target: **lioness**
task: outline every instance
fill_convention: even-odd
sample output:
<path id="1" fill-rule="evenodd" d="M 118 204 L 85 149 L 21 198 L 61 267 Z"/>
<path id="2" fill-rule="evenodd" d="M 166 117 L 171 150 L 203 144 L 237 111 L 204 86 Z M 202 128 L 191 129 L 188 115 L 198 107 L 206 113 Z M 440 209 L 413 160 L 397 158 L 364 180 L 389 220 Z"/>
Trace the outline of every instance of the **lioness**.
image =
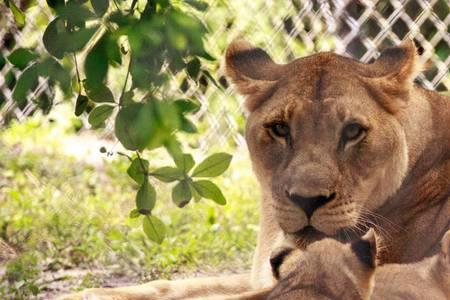
<path id="1" fill-rule="evenodd" d="M 421 69 L 413 42 L 406 42 L 397 47 L 387 48 L 375 62 L 366 64 L 332 53 L 320 53 L 283 64 L 275 64 L 267 53 L 242 40 L 236 40 L 228 47 L 225 59 L 226 72 L 240 93 L 246 96 L 246 105 L 250 113 L 247 121 L 246 138 L 255 173 L 260 183 L 263 197 L 260 207 L 260 228 L 251 275 L 169 282 L 159 281 L 136 287 L 91 290 L 87 293 L 118 299 L 181 299 L 211 295 L 225 295 L 272 286 L 275 282 L 268 259 L 275 244 L 287 234 L 297 239 L 299 244 L 307 244 L 328 234 L 340 238 L 355 239 L 370 226 L 375 226 L 382 236 L 383 243 L 380 258 L 384 263 L 407 263 L 417 261 L 438 251 L 440 239 L 450 227 L 450 116 L 450 102 L 448 98 L 414 85 L 413 80 Z M 66 299 L 80 299 L 80 294 Z"/>
<path id="2" fill-rule="evenodd" d="M 350 244 L 344 244 L 328 238 L 312 243 L 304 250 L 288 245 L 276 250 L 271 260 L 273 273 L 280 280 L 272 290 L 264 290 L 226 299 L 230 300 L 294 300 L 326 300 L 356 300 L 360 299 L 383 300 L 387 299 L 394 300 L 408 299 L 413 300 L 450 300 L 450 231 L 447 232 L 442 240 L 440 253 L 412 264 L 387 264 L 376 267 L 377 239 L 375 232 L 371 229 L 362 239 Z"/>

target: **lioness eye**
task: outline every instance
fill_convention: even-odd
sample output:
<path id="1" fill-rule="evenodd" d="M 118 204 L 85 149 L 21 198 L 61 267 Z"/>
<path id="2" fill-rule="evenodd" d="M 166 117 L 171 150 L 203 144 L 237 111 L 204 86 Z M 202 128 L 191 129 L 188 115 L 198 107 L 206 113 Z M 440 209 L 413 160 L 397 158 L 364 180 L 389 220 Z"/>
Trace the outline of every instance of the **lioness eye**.
<path id="1" fill-rule="evenodd" d="M 355 123 L 352 123 L 345 126 L 342 133 L 342 138 L 344 142 L 347 142 L 356 140 L 362 136 L 366 131 L 364 127 L 359 124 Z"/>
<path id="2" fill-rule="evenodd" d="M 271 130 L 274 135 L 280 137 L 285 138 L 289 136 L 289 128 L 287 124 L 283 123 L 274 123 L 276 124 L 272 124 L 270 127 Z"/>

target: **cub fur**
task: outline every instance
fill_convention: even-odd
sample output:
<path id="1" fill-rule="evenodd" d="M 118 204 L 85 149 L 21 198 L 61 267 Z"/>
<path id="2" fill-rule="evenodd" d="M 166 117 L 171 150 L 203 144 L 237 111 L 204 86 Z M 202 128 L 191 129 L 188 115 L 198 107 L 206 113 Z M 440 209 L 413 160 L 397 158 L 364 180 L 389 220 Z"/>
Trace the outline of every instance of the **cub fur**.
<path id="1" fill-rule="evenodd" d="M 261 291 L 259 299 L 294 299 L 323 300 L 327 299 L 340 300 L 368 299 L 375 300 L 402 300 L 406 299 L 415 300 L 431 299 L 436 300 L 450 300 L 450 229 L 445 235 L 441 243 L 441 249 L 439 253 L 431 257 L 415 263 L 407 264 L 387 264 L 376 267 L 377 239 L 374 231 L 370 230 L 360 241 L 349 244 L 343 244 L 331 239 L 326 239 L 309 245 L 305 251 L 290 247 L 278 249 L 271 260 L 274 274 L 280 280 L 270 292 Z"/>

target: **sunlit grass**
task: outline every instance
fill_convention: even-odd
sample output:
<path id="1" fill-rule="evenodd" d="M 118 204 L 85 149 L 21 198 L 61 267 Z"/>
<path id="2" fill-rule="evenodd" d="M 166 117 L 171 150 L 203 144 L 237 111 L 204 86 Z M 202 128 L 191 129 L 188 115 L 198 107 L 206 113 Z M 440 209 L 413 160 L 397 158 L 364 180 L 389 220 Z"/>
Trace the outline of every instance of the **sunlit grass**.
<path id="1" fill-rule="evenodd" d="M 31 293 L 40 293 L 51 288 L 52 280 L 43 274 L 79 268 L 91 270 L 85 277 L 72 282 L 70 289 L 74 290 L 107 282 L 95 274 L 99 270 L 128 275 L 139 281 L 161 278 L 180 277 L 179 273 L 222 273 L 249 268 L 257 230 L 258 189 L 245 150 L 236 152 L 231 166 L 223 177 L 215 180 L 221 187 L 228 201 L 227 205 L 222 207 L 208 200 L 202 200 L 198 203 L 193 202 L 183 209 L 177 208 L 170 200 L 170 187 L 155 182 L 158 194 L 158 202 L 154 213 L 164 221 L 168 228 L 168 236 L 161 245 L 156 245 L 147 239 L 141 229 L 141 221 L 127 217 L 134 205 L 135 185 L 126 173 L 128 160 L 120 155 L 103 159 L 98 154 L 93 163 L 87 148 L 94 147 L 93 152 L 98 153 L 98 145 L 89 146 L 89 137 L 82 135 L 77 143 L 84 144 L 79 153 L 67 150 L 67 143 L 73 143 L 73 123 L 56 120 L 52 123 L 38 118 L 31 118 L 22 124 L 14 124 L 0 134 L 0 229 L 0 237 L 17 250 L 19 257 L 3 268 L 3 276 L 0 282 L 0 298 L 27 299 Z M 163 153 L 151 153 L 151 163 L 172 164 Z M 70 280 L 63 276 L 59 281 Z"/>

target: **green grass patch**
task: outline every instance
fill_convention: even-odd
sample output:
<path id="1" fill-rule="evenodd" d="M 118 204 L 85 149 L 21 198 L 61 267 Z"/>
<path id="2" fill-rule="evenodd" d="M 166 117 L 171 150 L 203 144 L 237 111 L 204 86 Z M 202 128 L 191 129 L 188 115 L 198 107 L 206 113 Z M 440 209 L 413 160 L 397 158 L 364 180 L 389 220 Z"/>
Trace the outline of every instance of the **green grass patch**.
<path id="1" fill-rule="evenodd" d="M 63 281 L 74 278 L 62 276 L 53 278 L 47 274 L 57 274 L 63 270 L 111 270 L 142 281 L 160 278 L 174 278 L 176 274 L 195 272 L 218 273 L 249 268 L 256 237 L 259 193 L 248 159 L 244 153 L 236 153 L 230 168 L 223 176 L 214 181 L 222 188 L 229 204 L 223 207 L 205 199 L 181 209 L 171 203 L 170 187 L 154 182 L 159 197 L 154 214 L 163 220 L 168 228 L 168 236 L 160 246 L 149 241 L 142 232 L 141 221 L 128 218 L 129 211 L 134 208 L 134 199 L 137 186 L 126 174 L 128 163 L 125 157 L 115 156 L 111 159 L 102 159 L 93 165 L 83 152 L 66 151 L 68 143 L 72 143 L 77 124 L 72 122 L 49 121 L 34 117 L 21 124 L 13 124 L 0 134 L 0 229 L 0 237 L 17 251 L 18 258 L 0 266 L 0 299 L 29 299 L 35 294 L 38 298 L 53 288 L 53 280 Z M 93 272 L 84 276 L 66 289 L 73 290 L 100 285 L 107 282 Z M 150 152 L 152 162 L 168 164 L 164 154 Z M 82 135 L 78 140 L 81 145 L 85 141 Z"/>

